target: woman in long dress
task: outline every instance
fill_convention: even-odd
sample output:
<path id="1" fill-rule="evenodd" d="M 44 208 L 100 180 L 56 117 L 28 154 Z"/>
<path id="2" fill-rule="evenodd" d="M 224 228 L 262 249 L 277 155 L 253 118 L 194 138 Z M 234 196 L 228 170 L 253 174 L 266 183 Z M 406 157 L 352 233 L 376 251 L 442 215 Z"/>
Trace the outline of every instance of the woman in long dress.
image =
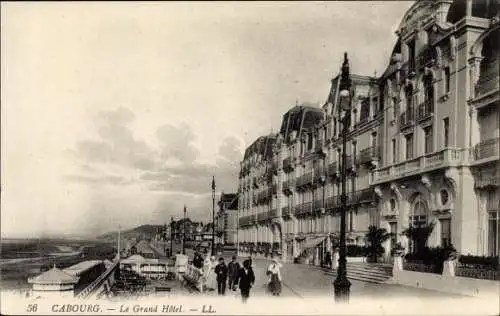
<path id="1" fill-rule="evenodd" d="M 211 264 L 210 256 L 208 255 L 207 255 L 204 260 L 203 267 L 203 276 L 206 290 L 210 291 L 214 289 L 210 287 L 212 286 L 209 282 L 210 274 L 214 273 L 212 272 L 213 268 Z"/>
<path id="2" fill-rule="evenodd" d="M 275 259 L 274 258 L 272 262 L 269 266 L 267 272 L 268 277 L 269 275 L 269 284 L 268 282 L 269 290 L 273 296 L 279 296 L 281 292 L 281 285 L 282 279 L 280 271 L 280 268 L 283 266 Z"/>
<path id="3" fill-rule="evenodd" d="M 215 289 L 217 284 L 216 281 L 216 276 L 214 270 L 216 265 L 215 258 L 214 256 L 210 257 L 210 255 L 207 255 L 204 262 L 203 273 L 204 273 L 205 285 L 208 291 L 216 290 Z"/>

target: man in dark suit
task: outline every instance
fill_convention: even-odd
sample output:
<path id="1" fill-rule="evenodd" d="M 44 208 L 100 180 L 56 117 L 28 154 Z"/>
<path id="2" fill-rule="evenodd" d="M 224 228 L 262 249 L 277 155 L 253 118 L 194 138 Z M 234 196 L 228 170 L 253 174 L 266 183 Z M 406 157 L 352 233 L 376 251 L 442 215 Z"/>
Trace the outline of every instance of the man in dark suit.
<path id="1" fill-rule="evenodd" d="M 228 264 L 228 286 L 231 291 L 236 291 L 236 287 L 237 283 L 238 275 L 240 268 L 240 264 L 236 261 L 237 257 L 235 255 L 232 257 L 232 261 Z"/>
<path id="2" fill-rule="evenodd" d="M 248 259 L 243 262 L 243 266 L 240 270 L 238 276 L 238 281 L 243 303 L 245 303 L 248 299 L 250 294 L 250 290 L 253 285 L 255 281 L 255 276 L 252 268 L 251 267 L 251 263 Z"/>
<path id="3" fill-rule="evenodd" d="M 228 271 L 227 267 L 224 262 L 224 261 L 223 257 L 219 258 L 219 264 L 215 267 L 216 279 L 218 287 L 218 294 L 221 295 L 225 295 L 226 284 L 227 280 L 227 275 Z"/>

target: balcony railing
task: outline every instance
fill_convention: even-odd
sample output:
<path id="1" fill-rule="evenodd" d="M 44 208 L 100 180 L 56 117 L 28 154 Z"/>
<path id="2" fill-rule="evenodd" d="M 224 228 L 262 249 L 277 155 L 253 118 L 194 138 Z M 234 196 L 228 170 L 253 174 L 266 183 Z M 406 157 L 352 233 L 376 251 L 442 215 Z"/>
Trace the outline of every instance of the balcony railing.
<path id="1" fill-rule="evenodd" d="M 261 212 L 263 213 L 258 213 L 257 215 L 257 219 L 259 222 L 264 221 L 267 219 L 267 214 L 268 216 L 267 212 Z"/>
<path id="2" fill-rule="evenodd" d="M 288 157 L 283 160 L 283 169 L 286 173 L 287 172 L 294 170 L 293 162 L 291 157 Z"/>
<path id="3" fill-rule="evenodd" d="M 346 158 L 346 170 L 350 170 L 354 167 L 355 163 L 354 164 L 355 158 L 355 156 L 353 160 L 353 157 L 351 155 L 347 155 Z"/>
<path id="4" fill-rule="evenodd" d="M 487 173 L 483 174 L 480 174 L 476 179 L 475 184 L 475 188 L 479 188 L 492 187 L 500 186 L 500 174 L 494 174 Z"/>
<path id="5" fill-rule="evenodd" d="M 432 117 L 433 113 L 433 102 L 435 102 L 431 99 L 429 99 L 419 105 L 418 107 L 417 114 L 417 120 L 423 120 Z"/>
<path id="6" fill-rule="evenodd" d="M 399 122 L 400 128 L 403 128 L 408 126 L 414 123 L 413 111 L 412 110 L 408 110 L 406 111 L 401 113 L 400 115 Z"/>
<path id="7" fill-rule="evenodd" d="M 420 69 L 424 67 L 432 65 L 435 61 L 436 59 L 436 55 L 435 50 L 434 48 L 429 46 L 430 47 L 427 47 L 421 52 L 417 58 L 417 68 Z"/>
<path id="8" fill-rule="evenodd" d="M 375 201 L 375 194 L 373 189 L 363 189 L 365 190 L 360 190 L 355 192 L 354 194 L 354 198 L 352 202 L 357 204 L 368 203 Z"/>
<path id="9" fill-rule="evenodd" d="M 496 157 L 498 160 L 498 158 L 500 154 L 500 149 L 499 145 L 500 137 L 495 137 L 497 138 L 493 138 L 485 140 L 474 146 L 473 151 L 473 158 L 474 160 L 478 160 Z"/>
<path id="10" fill-rule="evenodd" d="M 371 146 L 369 147 L 364 149 L 360 151 L 358 161 L 360 164 L 371 163 L 371 162 L 378 161 L 380 157 L 380 151 L 378 146 Z"/>
<path id="11" fill-rule="evenodd" d="M 295 215 L 303 215 L 311 212 L 312 210 L 312 202 L 307 202 L 296 206 L 294 210 Z"/>
<path id="12" fill-rule="evenodd" d="M 374 173 L 373 180 L 373 184 L 382 183 L 399 178 L 422 173 L 430 170 L 442 168 L 450 166 L 458 166 L 468 162 L 468 152 L 467 150 L 452 148 L 446 148 L 446 149 L 436 152 L 428 154 L 397 164 L 378 169 Z"/>
<path id="13" fill-rule="evenodd" d="M 324 203 L 322 199 L 318 200 L 315 200 L 313 203 L 313 209 L 316 211 L 320 209 L 324 208 Z"/>
<path id="14" fill-rule="evenodd" d="M 284 208 L 283 206 L 281 210 L 282 212 L 282 216 L 286 217 L 291 215 L 291 210 L 290 206 L 284 206 Z"/>
<path id="15" fill-rule="evenodd" d="M 323 178 L 321 177 L 325 177 L 325 168 L 321 167 L 318 167 L 314 169 L 314 177 L 315 181 L 319 181 Z"/>
<path id="16" fill-rule="evenodd" d="M 338 174 L 338 170 L 337 163 L 335 162 L 333 162 L 328 165 L 328 175 L 332 177 L 336 176 Z"/>
<path id="17" fill-rule="evenodd" d="M 339 196 L 331 196 L 326 199 L 326 209 L 330 209 L 329 210 L 336 208 L 340 206 L 340 201 Z"/>
<path id="18" fill-rule="evenodd" d="M 271 209 L 268 213 L 268 217 L 267 215 L 268 219 L 278 218 L 277 217 L 279 216 L 278 211 L 277 209 Z"/>
<path id="19" fill-rule="evenodd" d="M 312 183 L 313 179 L 313 175 L 312 171 L 301 176 L 297 179 L 296 185 L 298 188 L 301 187 L 305 186 Z"/>
<path id="20" fill-rule="evenodd" d="M 322 152 L 323 150 L 323 146 L 324 142 L 323 139 L 317 139 L 315 143 L 315 148 L 316 152 Z"/>
<path id="21" fill-rule="evenodd" d="M 477 83 L 475 87 L 475 95 L 478 96 L 485 95 L 489 93 L 499 89 L 500 81 L 498 70 L 498 62 L 491 62 L 490 66 L 484 68 L 480 75 Z"/>

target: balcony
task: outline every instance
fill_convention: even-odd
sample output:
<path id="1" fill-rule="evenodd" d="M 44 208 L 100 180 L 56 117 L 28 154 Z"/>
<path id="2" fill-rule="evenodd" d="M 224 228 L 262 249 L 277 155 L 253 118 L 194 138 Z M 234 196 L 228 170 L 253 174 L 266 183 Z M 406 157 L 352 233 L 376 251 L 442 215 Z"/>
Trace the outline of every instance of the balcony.
<path id="1" fill-rule="evenodd" d="M 294 214 L 297 216 L 308 214 L 310 214 L 312 211 L 312 202 L 307 202 L 296 206 L 294 210 Z"/>
<path id="2" fill-rule="evenodd" d="M 417 68 L 418 69 L 422 69 L 422 68 L 431 66 L 435 63 L 436 59 L 436 52 L 434 48 L 432 47 L 427 47 L 418 55 L 416 64 Z"/>
<path id="3" fill-rule="evenodd" d="M 312 171 L 301 176 L 297 179 L 296 186 L 298 188 L 303 188 L 313 183 L 313 175 Z"/>
<path id="4" fill-rule="evenodd" d="M 257 220 L 258 222 L 262 222 L 266 220 L 267 220 L 267 214 L 268 216 L 267 212 L 261 212 L 263 213 L 258 213 L 257 216 Z"/>
<path id="5" fill-rule="evenodd" d="M 472 156 L 473 160 L 481 160 L 485 159 L 492 160 L 498 160 L 500 155 L 499 151 L 500 149 L 499 145 L 500 137 L 495 138 L 487 139 L 474 146 L 472 152 Z"/>
<path id="6" fill-rule="evenodd" d="M 279 217 L 278 210 L 274 208 L 269 211 L 268 212 L 268 216 L 267 214 L 268 219 L 271 219 Z"/>
<path id="7" fill-rule="evenodd" d="M 479 174 L 475 180 L 475 188 L 479 188 L 496 187 L 500 186 L 500 175 L 498 170 L 496 174 L 487 173 Z"/>
<path id="8" fill-rule="evenodd" d="M 447 167 L 457 166 L 461 166 L 468 163 L 469 155 L 467 150 L 452 148 L 446 148 L 446 149 L 436 152 L 428 154 L 390 166 L 377 169 L 374 173 L 373 178 L 373 185 L 392 181 L 397 179 L 415 175 Z"/>
<path id="9" fill-rule="evenodd" d="M 355 192 L 352 201 L 352 203 L 357 204 L 361 204 L 370 203 L 374 202 L 376 197 L 373 189 L 363 189 L 365 190 L 360 190 Z"/>
<path id="10" fill-rule="evenodd" d="M 355 171 L 355 156 L 354 159 L 351 155 L 347 155 L 346 158 L 346 170 L 349 171 Z"/>
<path id="11" fill-rule="evenodd" d="M 399 124 L 401 129 L 402 129 L 414 124 L 414 119 L 413 112 L 412 110 L 408 110 L 406 111 L 401 113 L 399 119 Z"/>
<path id="12" fill-rule="evenodd" d="M 363 165 L 365 164 L 373 166 L 371 167 L 376 167 L 378 162 L 380 158 L 380 151 L 378 146 L 371 146 L 369 147 L 364 149 L 360 151 L 359 157 L 358 159 L 358 163 Z"/>
<path id="13" fill-rule="evenodd" d="M 319 212 L 320 210 L 324 209 L 324 203 L 322 199 L 318 199 L 320 200 L 315 200 L 313 203 L 313 209 L 315 212 Z"/>
<path id="14" fill-rule="evenodd" d="M 420 121 L 425 120 L 432 117 L 433 115 L 433 106 L 434 101 L 431 99 L 429 99 L 419 105 L 417 111 L 417 118 L 416 116 L 417 121 Z"/>
<path id="15" fill-rule="evenodd" d="M 333 177 L 333 178 L 337 176 L 339 171 L 336 162 L 333 162 L 328 165 L 328 176 Z"/>
<path id="16" fill-rule="evenodd" d="M 324 183 L 326 179 L 325 174 L 325 169 L 322 167 L 318 167 L 314 169 L 314 181 L 317 183 Z"/>
<path id="17" fill-rule="evenodd" d="M 289 172 L 294 170 L 294 166 L 291 157 L 288 157 L 283 160 L 283 170 L 288 173 Z"/>
<path id="18" fill-rule="evenodd" d="M 283 218 L 284 217 L 288 217 L 292 214 L 290 206 L 283 206 L 281 210 Z"/>
<path id="19" fill-rule="evenodd" d="M 324 140 L 322 139 L 317 139 L 315 143 L 315 150 L 316 152 L 324 155 L 325 154 L 326 154 L 323 147 L 324 145 Z"/>
<path id="20" fill-rule="evenodd" d="M 340 205 L 340 201 L 339 196 L 331 196 L 326 199 L 326 209 L 331 210 L 339 207 Z"/>
<path id="21" fill-rule="evenodd" d="M 250 225 L 250 220 L 249 216 L 244 216 L 239 218 L 239 226 L 241 227 Z"/>

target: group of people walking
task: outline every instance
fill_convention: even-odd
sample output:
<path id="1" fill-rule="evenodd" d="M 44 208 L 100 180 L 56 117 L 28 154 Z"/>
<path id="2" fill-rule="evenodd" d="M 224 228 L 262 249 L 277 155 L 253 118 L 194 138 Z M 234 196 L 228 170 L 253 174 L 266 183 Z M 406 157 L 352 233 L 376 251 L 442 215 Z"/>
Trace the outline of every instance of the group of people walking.
<path id="1" fill-rule="evenodd" d="M 233 255 L 230 262 L 226 265 L 224 258 L 220 257 L 217 265 L 215 262 L 215 257 L 207 255 L 204 261 L 200 253 L 196 253 L 193 262 L 194 266 L 203 270 L 203 274 L 207 290 L 215 290 L 215 283 L 219 295 L 225 295 L 226 288 L 230 291 L 236 291 L 239 289 L 243 303 L 248 300 L 251 290 L 255 283 L 255 274 L 252 265 L 252 261 L 251 256 L 244 260 L 242 265 L 237 261 L 237 257 Z M 268 277 L 268 282 L 267 287 L 269 292 L 274 296 L 279 296 L 281 292 L 281 284 L 282 280 L 280 270 L 282 266 L 275 258 L 268 267 L 266 274 Z"/>

